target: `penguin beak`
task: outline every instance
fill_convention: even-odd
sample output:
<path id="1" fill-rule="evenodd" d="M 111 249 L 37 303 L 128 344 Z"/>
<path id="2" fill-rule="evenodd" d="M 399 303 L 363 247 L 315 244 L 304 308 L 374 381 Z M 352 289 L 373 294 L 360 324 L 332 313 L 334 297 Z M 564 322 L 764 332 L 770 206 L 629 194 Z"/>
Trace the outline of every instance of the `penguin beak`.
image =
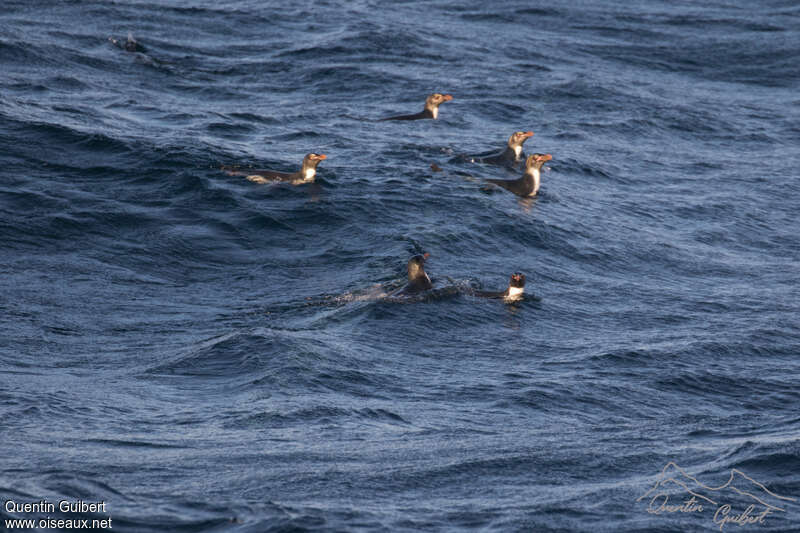
<path id="1" fill-rule="evenodd" d="M 449 101 L 453 100 L 453 96 L 449 94 L 447 94 L 443 96 L 443 101 Z"/>
<path id="2" fill-rule="evenodd" d="M 324 154 L 319 154 L 317 159 L 324 160 L 328 157 Z"/>
<path id="3" fill-rule="evenodd" d="M 429 258 L 430 254 L 426 252 L 426 253 L 423 254 L 424 259 L 427 260 Z"/>
<path id="4" fill-rule="evenodd" d="M 529 138 L 533 136 L 534 134 L 534 132 L 532 131 L 527 131 L 529 132 L 525 132 L 524 135 L 525 138 Z"/>
<path id="5" fill-rule="evenodd" d="M 552 160 L 552 155 L 550 154 L 545 154 L 540 156 L 536 159 L 539 161 L 548 161 Z"/>

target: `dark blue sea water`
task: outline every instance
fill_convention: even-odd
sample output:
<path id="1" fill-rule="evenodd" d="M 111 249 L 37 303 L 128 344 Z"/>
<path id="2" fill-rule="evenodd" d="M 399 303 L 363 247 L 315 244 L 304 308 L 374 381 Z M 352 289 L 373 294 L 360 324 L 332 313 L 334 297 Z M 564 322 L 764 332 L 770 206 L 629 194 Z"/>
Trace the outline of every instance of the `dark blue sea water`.
<path id="1" fill-rule="evenodd" d="M 43 1 L 7 0 L 0 5 L 0 508 L 1 530 L 22 531 L 10 519 L 112 519 L 112 530 L 129 532 L 408 531 L 800 531 L 800 180 L 800 7 L 795 1 L 478 2 L 369 1 L 265 2 L 255 0 Z M 525 150 L 550 154 L 539 198 L 527 201 L 485 186 L 485 178 L 514 179 L 516 173 L 454 157 L 501 148 L 515 130 L 535 131 Z M 528 298 L 514 306 L 461 293 L 402 304 L 379 295 L 402 284 L 409 256 L 429 251 L 427 270 L 440 287 L 503 289 L 512 271 L 526 273 Z M 315 186 L 259 185 L 219 171 L 223 163 L 293 171 L 307 152 L 325 153 Z M 382 116 L 419 111 L 431 92 L 451 93 L 437 121 L 376 122 Z M 106 503 L 102 512 L 20 511 L 13 505 L 44 501 Z M 755 504 L 746 518 L 769 513 L 746 526 L 721 522 Z M 694 497 L 704 509 L 667 510 Z M 139 51 L 115 47 L 132 32 Z"/>

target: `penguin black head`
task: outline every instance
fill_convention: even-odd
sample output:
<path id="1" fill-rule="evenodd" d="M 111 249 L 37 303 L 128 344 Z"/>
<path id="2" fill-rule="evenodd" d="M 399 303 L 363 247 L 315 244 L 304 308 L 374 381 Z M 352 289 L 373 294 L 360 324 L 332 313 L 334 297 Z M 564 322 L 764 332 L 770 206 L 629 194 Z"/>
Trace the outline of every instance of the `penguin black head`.
<path id="1" fill-rule="evenodd" d="M 425 253 L 423 254 L 414 256 L 408 261 L 407 268 L 409 281 L 413 281 L 419 278 L 423 277 L 427 278 L 427 275 L 424 270 L 424 264 L 430 253 Z"/>
<path id="2" fill-rule="evenodd" d="M 303 162 L 303 168 L 316 168 L 320 161 L 324 160 L 328 157 L 323 154 L 309 153 L 304 157 Z"/>
<path id="3" fill-rule="evenodd" d="M 445 102 L 453 100 L 453 96 L 449 94 L 434 93 L 427 97 L 425 105 L 425 109 L 429 111 L 433 114 L 434 119 L 438 118 L 438 109 L 439 105 Z"/>
<path id="4" fill-rule="evenodd" d="M 552 155 L 548 154 L 540 154 L 536 153 L 529 156 L 526 161 L 526 170 L 534 169 L 539 170 L 545 162 L 552 160 Z"/>
<path id="5" fill-rule="evenodd" d="M 518 272 L 511 275 L 509 286 L 510 287 L 524 288 L 525 284 L 525 275 Z"/>
<path id="6" fill-rule="evenodd" d="M 516 147 L 522 147 L 522 146 L 526 140 L 534 135 L 533 131 L 524 132 L 518 131 L 513 133 L 510 137 L 508 141 L 508 146 L 513 149 L 516 149 Z"/>

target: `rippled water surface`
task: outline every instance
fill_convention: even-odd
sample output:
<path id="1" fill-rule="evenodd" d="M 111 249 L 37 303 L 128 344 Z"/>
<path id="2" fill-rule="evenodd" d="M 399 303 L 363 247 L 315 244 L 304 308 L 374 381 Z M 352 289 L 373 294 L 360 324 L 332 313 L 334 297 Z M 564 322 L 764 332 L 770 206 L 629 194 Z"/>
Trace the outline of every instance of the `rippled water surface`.
<path id="1" fill-rule="evenodd" d="M 111 518 L 116 531 L 486 530 L 495 531 L 716 531 L 714 511 L 727 502 L 740 514 L 756 492 L 771 511 L 759 524 L 725 524 L 723 531 L 797 531 L 800 527 L 800 221 L 800 7 L 791 1 L 640 2 L 264 2 L 252 0 L 46 2 L 11 0 L 0 5 L 0 496 L 0 519 L 76 518 Z M 499 149 L 515 130 L 535 131 L 525 150 L 554 155 L 543 171 L 540 197 L 524 202 L 484 181 L 515 178 L 517 173 L 456 157 Z M 307 152 L 325 153 L 315 185 L 266 187 L 219 171 L 222 164 L 293 171 Z M 672 471 L 706 485 L 704 511 L 654 513 L 649 490 Z M 380 295 L 402 285 L 409 256 L 429 251 L 427 270 L 443 293 L 420 301 L 396 302 Z M 107 502 L 106 512 L 59 513 L 10 511 L 6 504 L 44 501 Z M 527 298 L 515 305 L 470 296 L 468 289 L 500 290 L 515 270 L 527 274 Z M 431 92 L 452 93 L 436 121 L 377 122 L 382 116 L 419 111 Z M 675 505 L 690 498 L 676 483 L 659 488 Z M 108 40 L 124 42 L 131 31 L 139 46 L 128 52 Z M 733 472 L 739 492 L 721 489 Z"/>

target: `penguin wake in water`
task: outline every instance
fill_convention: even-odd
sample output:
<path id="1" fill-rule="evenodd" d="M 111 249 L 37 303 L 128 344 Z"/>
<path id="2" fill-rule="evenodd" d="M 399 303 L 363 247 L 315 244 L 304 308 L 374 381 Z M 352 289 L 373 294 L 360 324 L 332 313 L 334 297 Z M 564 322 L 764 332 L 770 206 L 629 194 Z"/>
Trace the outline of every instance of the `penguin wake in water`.
<path id="1" fill-rule="evenodd" d="M 540 185 L 540 171 L 543 164 L 548 161 L 552 160 L 551 154 L 531 154 L 526 161 L 526 167 L 524 175 L 520 178 L 515 180 L 504 180 L 488 179 L 487 181 L 522 197 L 532 197 L 537 195 Z"/>
<path id="2" fill-rule="evenodd" d="M 501 292 L 479 291 L 474 292 L 474 296 L 489 298 L 501 298 L 506 302 L 515 302 L 521 300 L 524 294 L 525 280 L 525 275 L 521 273 L 515 273 L 511 275 L 509 285 L 506 290 Z"/>
<path id="3" fill-rule="evenodd" d="M 466 156 L 472 162 L 477 162 L 504 166 L 514 168 L 527 159 L 523 152 L 523 143 L 535 134 L 533 131 L 521 132 L 523 131 L 516 131 L 508 139 L 507 145 L 503 151 L 498 153 L 483 154 L 472 156 Z"/>
<path id="4" fill-rule="evenodd" d="M 405 296 L 416 295 L 429 290 L 433 288 L 432 282 L 424 269 L 425 262 L 430 255 L 428 252 L 423 254 L 414 256 L 409 260 L 407 265 L 408 283 L 402 288 L 392 294 L 392 296 Z"/>
<path id="5" fill-rule="evenodd" d="M 300 171 L 292 173 L 281 172 L 272 170 L 241 170 L 235 167 L 227 166 L 222 166 L 221 169 L 229 175 L 235 175 L 246 176 L 247 179 L 253 182 L 262 184 L 269 183 L 288 183 L 293 185 L 297 185 L 314 182 L 317 166 L 321 160 L 325 160 L 328 156 L 321 154 L 309 153 L 304 157 Z"/>
<path id="6" fill-rule="evenodd" d="M 427 97 L 423 111 L 415 114 L 395 116 L 381 119 L 379 121 L 404 120 L 437 119 L 440 104 L 453 100 L 452 95 L 446 94 L 434 93 Z"/>

